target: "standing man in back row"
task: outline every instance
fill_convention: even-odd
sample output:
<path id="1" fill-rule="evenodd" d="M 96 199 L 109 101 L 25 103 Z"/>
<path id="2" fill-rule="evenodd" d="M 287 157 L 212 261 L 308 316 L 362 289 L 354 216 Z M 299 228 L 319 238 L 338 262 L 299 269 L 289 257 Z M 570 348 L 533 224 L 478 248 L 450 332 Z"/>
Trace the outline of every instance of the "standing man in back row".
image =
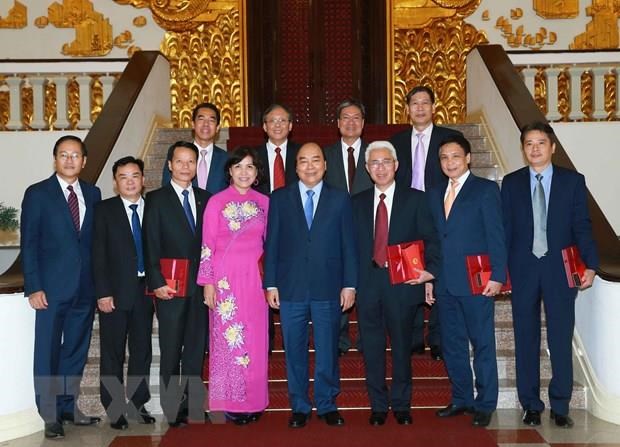
<path id="1" fill-rule="evenodd" d="M 341 137 L 339 141 L 325 149 L 325 155 L 328 168 L 325 177 L 325 181 L 333 186 L 345 190 L 352 196 L 366 189 L 372 188 L 373 184 L 365 168 L 365 153 L 367 145 L 361 138 L 365 117 L 365 106 L 360 102 L 353 99 L 348 99 L 339 104 L 337 111 L 337 124 Z M 349 331 L 349 312 L 343 312 L 341 320 L 339 343 L 339 355 L 344 355 L 352 346 Z"/>
<path id="2" fill-rule="evenodd" d="M 439 145 L 446 138 L 456 135 L 463 137 L 461 132 L 449 128 L 433 125 L 433 117 L 435 110 L 435 98 L 433 90 L 426 86 L 415 86 L 406 96 L 408 106 L 407 111 L 412 124 L 412 129 L 403 131 L 394 135 L 390 140 L 396 149 L 400 166 L 396 174 L 396 182 L 422 191 L 426 191 L 433 187 L 443 185 L 447 182 L 447 178 L 441 169 L 439 161 Z M 437 311 L 432 307 L 430 314 L 428 340 L 432 357 L 437 360 L 441 358 L 440 332 Z M 412 352 L 420 354 L 425 351 L 424 332 L 424 304 L 421 304 L 415 316 Z"/>

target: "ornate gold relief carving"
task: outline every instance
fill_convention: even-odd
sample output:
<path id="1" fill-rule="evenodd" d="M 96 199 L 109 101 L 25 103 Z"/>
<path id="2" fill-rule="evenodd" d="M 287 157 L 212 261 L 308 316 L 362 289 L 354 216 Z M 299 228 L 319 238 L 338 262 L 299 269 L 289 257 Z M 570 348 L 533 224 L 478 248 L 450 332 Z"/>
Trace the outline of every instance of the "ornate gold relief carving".
<path id="1" fill-rule="evenodd" d="M 127 30 L 115 37 L 113 42 L 115 47 L 122 48 L 128 48 L 131 43 L 133 43 L 133 37 L 131 32 Z"/>
<path id="2" fill-rule="evenodd" d="M 586 31 L 575 37 L 573 43 L 568 47 L 571 49 L 598 49 L 617 48 L 619 44 L 618 17 L 620 13 L 620 2 L 617 0 L 592 0 L 592 5 L 586 8 L 586 15 L 593 18 L 586 26 Z"/>
<path id="3" fill-rule="evenodd" d="M 559 19 L 574 18 L 579 15 L 579 0 L 533 0 L 533 8 L 539 16 L 545 19 Z"/>
<path id="4" fill-rule="evenodd" d="M 142 15 L 140 16 L 138 16 L 133 19 L 133 25 L 137 27 L 143 27 L 146 25 L 147 21 L 146 17 Z"/>
<path id="5" fill-rule="evenodd" d="M 0 17 L 0 28 L 9 28 L 16 29 L 25 28 L 27 25 L 27 7 L 23 4 L 16 0 L 13 7 L 9 9 L 8 13 L 6 18 Z"/>
<path id="6" fill-rule="evenodd" d="M 462 17 L 471 14 L 478 6 L 481 0 L 393 0 L 394 5 L 393 10 L 393 24 L 395 29 L 402 29 L 421 28 L 429 25 L 434 19 L 454 17 L 458 15 Z"/>
<path id="7" fill-rule="evenodd" d="M 536 50 L 540 49 L 544 46 L 554 44 L 557 40 L 557 35 L 554 31 L 548 32 L 545 27 L 540 27 L 538 31 L 533 33 L 525 32 L 523 25 L 519 25 L 513 33 L 513 23 L 504 16 L 500 16 L 496 22 L 495 28 L 501 30 L 502 36 L 506 39 L 506 43 L 511 47 L 515 48 L 524 47 Z M 522 16 L 522 11 L 511 10 L 511 18 L 518 21 Z"/>
<path id="8" fill-rule="evenodd" d="M 245 124 L 244 110 L 246 106 L 242 81 L 244 74 L 242 70 L 245 64 L 240 29 L 241 18 L 239 9 L 231 9 L 224 14 L 220 15 L 214 23 L 208 25 L 202 24 L 192 31 L 166 33 L 161 49 L 170 62 L 171 74 L 172 116 L 174 126 L 187 127 L 191 126 L 191 112 L 194 106 L 205 101 L 214 102 L 221 110 L 221 126 L 241 126 Z"/>
<path id="9" fill-rule="evenodd" d="M 390 115 L 388 119 L 390 123 L 407 123 L 405 96 L 409 89 L 416 85 L 428 85 L 436 92 L 436 110 L 435 115 L 437 123 L 455 123 L 465 121 L 466 103 L 465 85 L 466 75 L 466 55 L 474 46 L 488 42 L 486 35 L 457 17 L 448 19 L 434 19 L 429 25 L 422 28 L 409 30 L 399 29 L 393 32 L 393 62 L 389 66 L 393 73 L 392 89 L 388 95 Z M 467 7 L 472 7 L 468 2 Z"/>

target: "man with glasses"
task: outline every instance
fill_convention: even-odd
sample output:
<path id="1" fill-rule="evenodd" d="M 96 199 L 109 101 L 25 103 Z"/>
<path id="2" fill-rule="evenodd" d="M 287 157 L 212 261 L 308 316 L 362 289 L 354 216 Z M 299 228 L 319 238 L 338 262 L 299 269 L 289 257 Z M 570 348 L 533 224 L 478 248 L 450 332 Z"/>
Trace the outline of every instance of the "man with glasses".
<path id="1" fill-rule="evenodd" d="M 395 183 L 395 175 L 399 165 L 397 154 L 392 144 L 386 141 L 375 141 L 366 148 L 366 167 L 375 186 L 353 197 L 353 212 L 359 257 L 359 288 L 357 304 L 358 322 L 363 343 L 363 352 L 367 387 L 371 406 L 370 425 L 379 426 L 385 423 L 390 405 L 398 424 L 405 425 L 413 423 L 410 411 L 412 391 L 412 376 L 410 354 L 414 315 L 418 307 L 425 299 L 425 282 L 432 280 L 437 275 L 440 265 L 440 250 L 438 237 L 424 193 Z M 425 270 L 419 270 L 420 277 L 401 284 L 391 284 L 387 266 L 387 246 L 419 240 L 424 242 Z M 392 359 L 392 380 L 389 392 L 386 380 L 386 357 L 387 335 L 390 339 Z"/>
<path id="2" fill-rule="evenodd" d="M 26 190 L 22 204 L 21 225 L 21 250 L 24 279 L 24 293 L 31 307 L 36 310 L 34 358 L 34 384 L 38 411 L 45 423 L 45 438 L 58 439 L 64 437 L 63 424 L 92 425 L 99 422 L 101 418 L 85 416 L 77 407 L 80 383 L 87 357 L 96 302 L 91 263 L 91 249 L 93 233 L 93 212 L 95 204 L 101 200 L 100 189 L 78 179 L 86 163 L 87 151 L 83 141 L 74 135 L 62 136 L 55 144 L 53 151 L 55 173 L 49 178 L 31 186 Z"/>

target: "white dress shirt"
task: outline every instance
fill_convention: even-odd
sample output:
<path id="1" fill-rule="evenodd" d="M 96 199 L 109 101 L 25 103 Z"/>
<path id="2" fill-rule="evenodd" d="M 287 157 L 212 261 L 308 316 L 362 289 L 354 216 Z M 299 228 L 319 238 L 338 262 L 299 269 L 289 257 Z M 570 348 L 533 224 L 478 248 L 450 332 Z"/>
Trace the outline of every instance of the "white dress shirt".
<path id="1" fill-rule="evenodd" d="M 76 180 L 71 186 L 76 194 L 78 201 L 79 208 L 79 212 L 80 230 L 83 224 L 86 208 L 85 200 L 80 186 L 79 180 Z M 57 180 L 58 180 L 64 195 L 66 201 L 68 201 L 69 193 L 67 186 L 71 185 L 58 175 L 56 175 Z"/>
<path id="2" fill-rule="evenodd" d="M 138 215 L 141 227 L 142 227 L 143 222 L 144 204 L 144 200 L 141 196 L 137 202 L 132 202 L 126 199 L 121 196 L 121 200 L 122 200 L 127 217 L 132 231 L 134 230 L 132 222 L 133 212 L 129 205 L 137 204 L 138 206 L 136 210 Z M 138 277 L 142 277 L 145 275 L 144 272 L 138 272 Z"/>
<path id="3" fill-rule="evenodd" d="M 275 149 L 278 147 L 281 149 L 280 155 L 281 155 L 285 172 L 286 172 L 286 160 L 287 146 L 288 140 L 285 140 L 281 145 L 277 146 L 269 140 L 268 140 L 266 144 L 268 163 L 269 164 L 268 168 L 270 184 L 270 192 L 273 192 L 274 186 L 274 165 L 276 157 Z"/>
<path id="4" fill-rule="evenodd" d="M 361 138 L 359 138 L 351 145 L 346 144 L 341 138 L 341 145 L 342 149 L 341 152 L 343 160 L 344 172 L 346 184 L 348 189 L 349 182 L 348 163 L 348 148 L 351 147 L 354 149 L 353 153 L 355 165 L 357 169 L 357 167 L 361 149 Z"/>
<path id="5" fill-rule="evenodd" d="M 170 183 L 175 191 L 179 199 L 182 206 L 184 201 L 184 195 L 181 193 L 185 190 L 189 191 L 188 199 L 192 212 L 194 218 L 194 222 L 196 225 L 196 218 L 197 220 L 196 211 L 196 203 L 194 194 L 193 189 L 191 185 L 186 189 L 175 183 L 175 182 L 172 178 Z"/>
<path id="6" fill-rule="evenodd" d="M 379 190 L 377 186 L 374 187 L 374 193 L 373 216 L 373 234 L 374 232 L 374 225 L 376 221 L 376 214 L 378 205 L 380 201 L 380 195 L 385 194 L 384 202 L 386 206 L 388 219 L 388 231 L 391 217 L 391 212 L 393 201 L 394 194 L 395 190 L 395 181 L 393 181 L 391 185 L 384 191 Z"/>
<path id="7" fill-rule="evenodd" d="M 467 170 L 463 175 L 456 179 L 458 183 L 458 185 L 455 189 L 455 201 L 459 193 L 470 174 L 470 170 Z M 446 199 L 450 190 L 452 181 L 450 178 L 448 181 L 448 185 L 445 191 L 444 196 L 444 203 Z"/>

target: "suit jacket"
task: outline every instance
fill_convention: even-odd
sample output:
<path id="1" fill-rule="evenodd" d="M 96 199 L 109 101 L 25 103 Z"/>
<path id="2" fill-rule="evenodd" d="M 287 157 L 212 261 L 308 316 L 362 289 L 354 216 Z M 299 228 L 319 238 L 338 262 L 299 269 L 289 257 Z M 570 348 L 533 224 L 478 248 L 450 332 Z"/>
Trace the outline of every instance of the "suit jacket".
<path id="1" fill-rule="evenodd" d="M 201 240 L 204 209 L 211 194 L 197 187 L 193 187 L 196 204 L 196 232 L 192 233 L 181 203 L 172 185 L 170 184 L 147 194 L 143 222 L 143 240 L 145 251 L 145 262 L 146 278 L 149 289 L 153 290 L 166 284 L 165 280 L 160 271 L 160 258 L 184 258 L 190 260 L 190 271 L 188 281 L 187 296 L 193 296 L 196 290 L 196 279 L 201 250 Z"/>
<path id="2" fill-rule="evenodd" d="M 447 184 L 433 188 L 428 192 L 430 207 L 440 238 L 442 250 L 442 265 L 435 289 L 437 294 L 449 294 L 455 296 L 466 296 L 472 294 L 468 279 L 466 264 L 466 255 L 489 254 L 492 269 L 491 280 L 503 283 L 506 281 L 506 266 L 507 258 L 503 226 L 500 193 L 496 183 L 470 174 L 458 193 L 447 220 L 444 209 L 444 198 Z"/>
<path id="3" fill-rule="evenodd" d="M 41 290 L 45 292 L 47 299 L 72 300 L 79 292 L 81 297 L 94 297 L 94 291 L 92 275 L 91 253 L 94 206 L 101 198 L 100 189 L 80 180 L 80 187 L 85 200 L 86 210 L 79 235 L 75 230 L 67 202 L 55 173 L 47 179 L 31 186 L 26 190 L 22 204 L 21 221 L 21 250 L 24 280 L 24 291 L 26 296 Z"/>
<path id="4" fill-rule="evenodd" d="M 342 156 L 342 145 L 340 140 L 334 144 L 325 148 L 325 155 L 327 163 L 327 171 L 325 177 L 325 181 L 335 187 L 348 191 L 348 187 L 345 174 L 345 169 L 349 169 L 344 164 Z M 362 140 L 359 157 L 356 166 L 356 172 L 352 188 L 349 195 L 353 195 L 364 190 L 372 187 L 373 183 L 365 167 L 365 154 L 367 143 Z"/>
<path id="5" fill-rule="evenodd" d="M 285 167 L 285 185 L 287 186 L 298 181 L 298 177 L 296 171 L 296 156 L 301 145 L 288 140 L 287 145 Z M 264 168 L 264 174 L 265 176 L 255 189 L 260 192 L 266 195 L 271 195 L 271 190 L 270 173 L 271 167 L 269 164 L 267 148 L 266 142 L 262 145 L 255 148 L 257 150 L 259 158 Z"/>
<path id="6" fill-rule="evenodd" d="M 388 245 L 418 240 L 423 240 L 425 247 L 425 269 L 435 276 L 439 274 L 441 257 L 440 252 L 440 246 L 435 227 L 428 205 L 425 193 L 408 187 L 396 184 L 389 222 L 388 235 Z M 355 195 L 353 199 L 353 206 L 355 226 L 359 256 L 359 269 L 360 273 L 359 290 L 360 298 L 370 288 L 374 275 L 370 274 L 374 268 L 372 260 L 373 256 L 374 234 L 374 187 Z M 417 288 L 404 284 L 393 285 L 394 294 L 403 296 L 408 295 L 421 302 L 424 298 L 424 289 L 420 288 L 412 293 Z"/>
<path id="7" fill-rule="evenodd" d="M 425 190 L 428 190 L 435 186 L 439 186 L 448 180 L 447 179 L 440 167 L 439 158 L 439 148 L 442 141 L 448 137 L 456 134 L 463 135 L 460 131 L 454 130 L 449 128 L 433 125 L 425 166 Z M 415 129 L 411 128 L 400 132 L 391 137 L 390 141 L 395 147 L 397 152 L 399 164 L 399 168 L 396 174 L 396 182 L 410 187 L 412 179 L 412 154 L 411 139 Z"/>
<path id="8" fill-rule="evenodd" d="M 228 153 L 223 149 L 215 145 L 213 147 L 213 153 L 209 169 L 206 190 L 212 195 L 225 189 L 228 185 L 226 178 L 225 166 L 228 158 Z M 167 161 L 164 164 L 162 174 L 162 187 L 170 183 L 171 175 Z M 198 187 L 197 178 L 196 176 L 192 181 L 193 187 Z"/>
<path id="9" fill-rule="evenodd" d="M 582 174 L 553 165 L 553 173 L 547 215 L 547 234 L 548 252 L 546 256 L 550 258 L 548 265 L 552 266 L 548 273 L 560 287 L 568 289 L 561 253 L 562 249 L 572 245 L 577 245 L 585 265 L 592 270 L 598 268 L 599 262 L 598 254 L 592 235 L 592 228 L 587 206 L 585 180 Z M 502 184 L 502 200 L 509 269 L 514 290 L 523 282 L 528 280 L 530 273 L 538 264 L 530 262 L 532 258 L 533 224 L 532 198 L 529 167 L 526 166 L 504 177 Z"/>
<path id="10" fill-rule="evenodd" d="M 130 310 L 134 303 L 138 286 L 137 269 L 137 256 L 131 227 L 124 204 L 119 195 L 100 202 L 95 206 L 93 248 L 93 260 L 95 289 L 97 299 L 113 295 L 116 309 Z"/>
<path id="11" fill-rule="evenodd" d="M 357 254 L 353 231 L 353 224 L 350 198 L 346 192 L 332 187 L 324 182 L 311 229 L 308 231 L 297 181 L 272 193 L 270 201 L 264 263 L 264 287 L 278 287 L 280 300 L 339 300 L 341 289 L 345 287 L 357 287 Z"/>

